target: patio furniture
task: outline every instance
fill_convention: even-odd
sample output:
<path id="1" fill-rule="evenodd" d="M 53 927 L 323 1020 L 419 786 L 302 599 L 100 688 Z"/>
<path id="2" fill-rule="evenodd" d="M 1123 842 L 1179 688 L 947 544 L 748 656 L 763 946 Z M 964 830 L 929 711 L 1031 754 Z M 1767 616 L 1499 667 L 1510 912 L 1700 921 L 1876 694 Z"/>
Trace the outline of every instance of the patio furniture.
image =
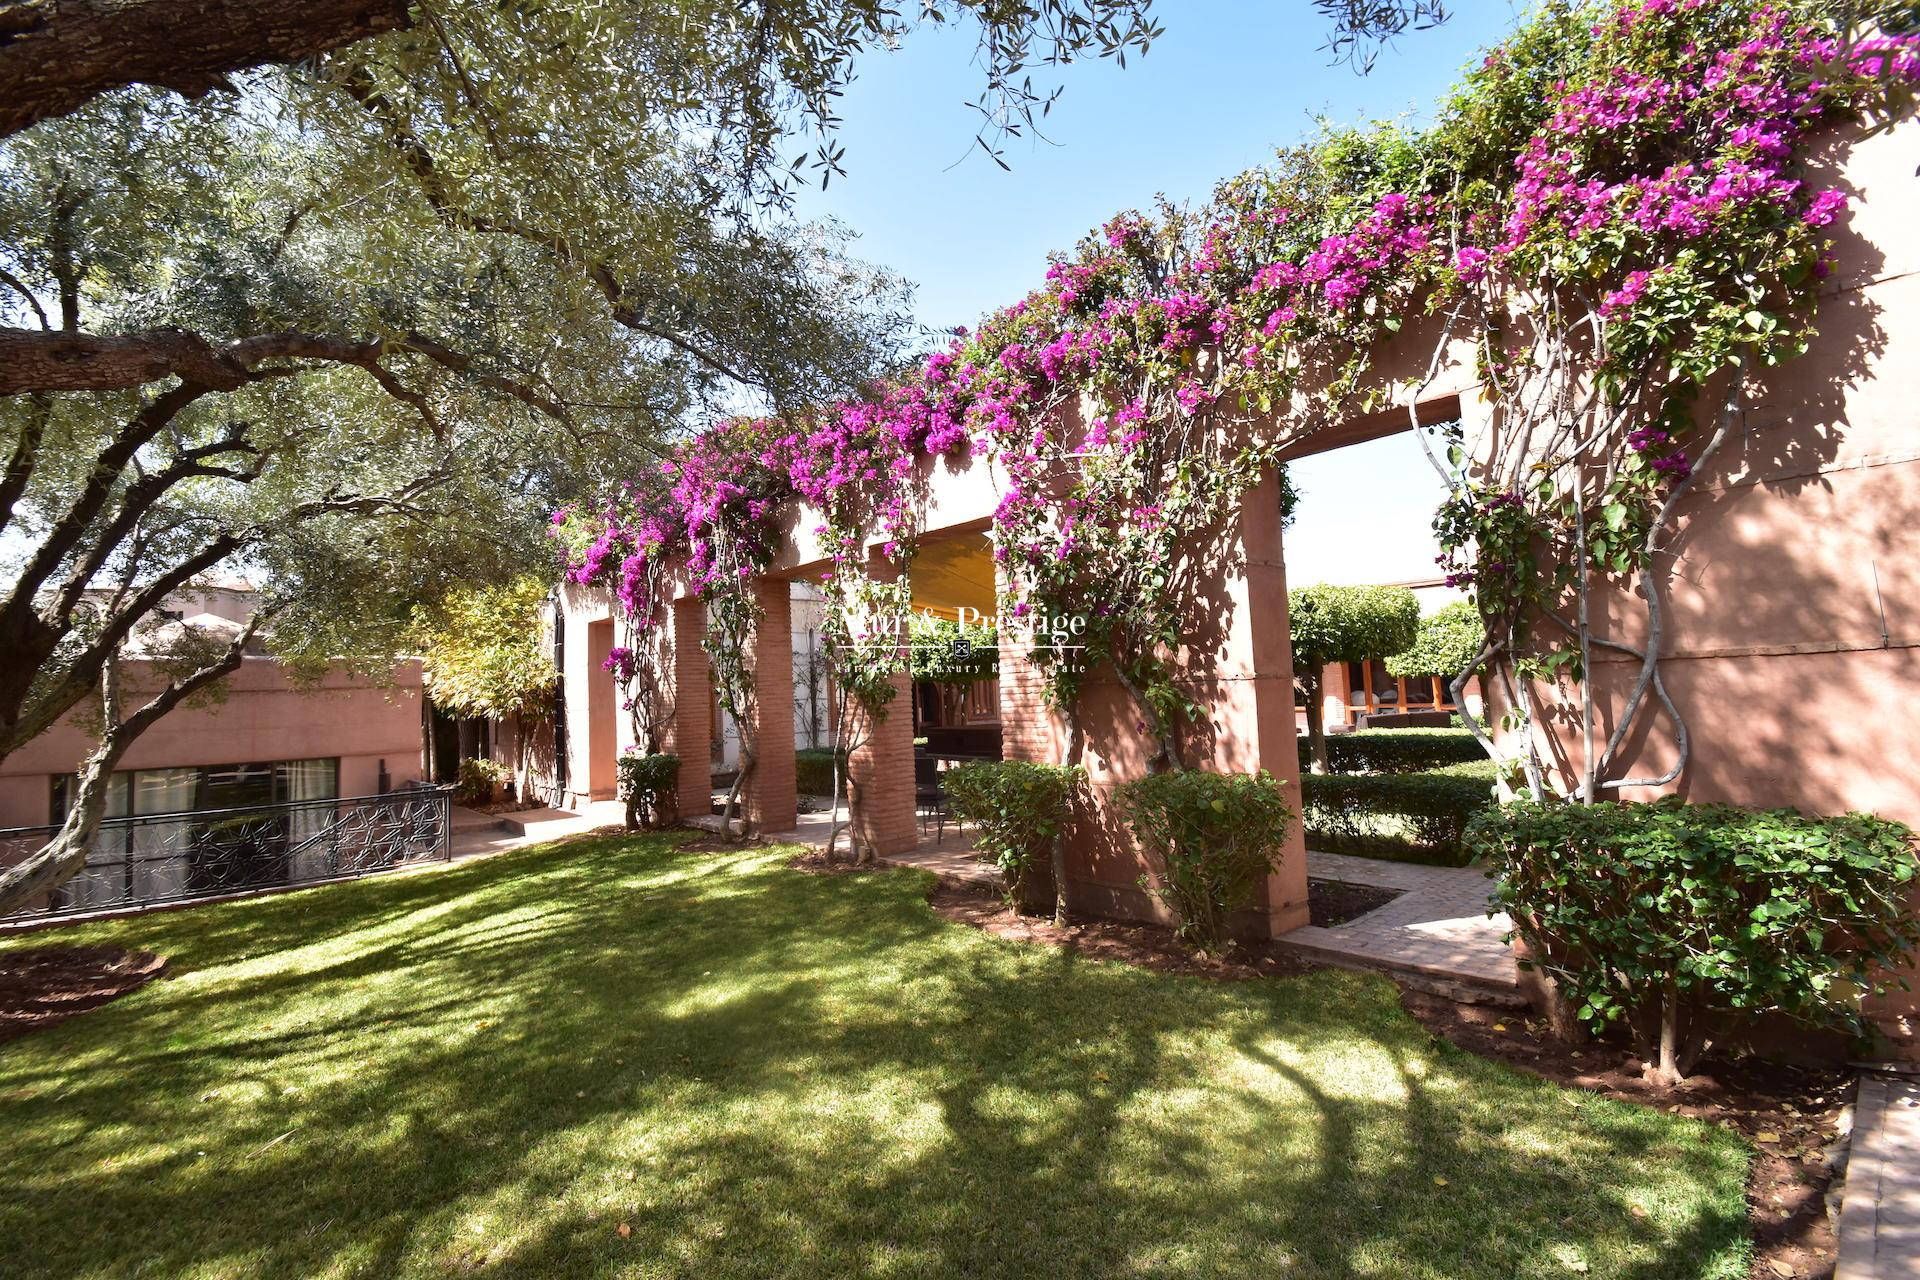
<path id="1" fill-rule="evenodd" d="M 947 808 L 946 796 L 940 780 L 940 761 L 931 755 L 916 751 L 914 758 L 916 811 L 923 832 L 929 820 L 936 821 L 936 841 L 943 837 Z"/>

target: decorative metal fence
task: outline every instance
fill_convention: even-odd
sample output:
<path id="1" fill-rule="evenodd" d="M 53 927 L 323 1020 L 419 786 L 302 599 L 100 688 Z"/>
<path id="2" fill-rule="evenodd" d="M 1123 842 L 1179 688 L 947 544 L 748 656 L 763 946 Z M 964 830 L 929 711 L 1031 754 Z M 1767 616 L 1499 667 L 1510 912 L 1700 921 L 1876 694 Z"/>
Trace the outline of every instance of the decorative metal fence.
<path id="1" fill-rule="evenodd" d="M 452 859 L 451 788 L 418 788 L 381 795 L 111 818 L 102 822 L 82 872 L 43 899 L 4 916 L 10 921 L 116 910 L 360 876 L 422 862 Z M 44 846 L 58 827 L 0 829 L 0 865 L 18 862 Z"/>

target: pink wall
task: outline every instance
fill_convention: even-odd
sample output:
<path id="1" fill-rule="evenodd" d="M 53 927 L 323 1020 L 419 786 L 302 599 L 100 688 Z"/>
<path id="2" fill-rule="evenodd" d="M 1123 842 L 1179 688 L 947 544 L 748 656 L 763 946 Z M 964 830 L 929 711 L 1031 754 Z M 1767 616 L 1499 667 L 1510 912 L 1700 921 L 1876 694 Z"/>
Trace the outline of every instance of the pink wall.
<path id="1" fill-rule="evenodd" d="M 250 656 L 227 681 L 228 695 L 222 704 L 177 709 L 132 744 L 119 767 L 133 769 L 338 757 L 341 761 L 340 789 L 345 797 L 375 793 L 382 761 L 393 785 L 419 779 L 421 743 L 420 673 L 417 662 L 401 663 L 387 688 L 342 672 L 331 673 L 310 691 L 295 687 L 276 660 Z M 94 742 L 71 714 L 52 729 L 0 763 L 0 826 L 40 825 L 50 820 L 52 775 L 74 772 Z M 138 664 L 130 664 L 132 691 L 139 688 Z"/>
<path id="2" fill-rule="evenodd" d="M 1846 163 L 1829 171 L 1853 196 L 1853 209 L 1837 227 L 1839 269 L 1820 302 L 1817 339 L 1808 354 L 1758 378 L 1739 431 L 1681 502 L 1664 579 L 1663 675 L 1692 736 L 1691 764 L 1672 790 L 1692 800 L 1795 807 L 1818 814 L 1863 809 L 1920 826 L 1920 600 L 1920 240 L 1913 237 L 1913 174 L 1920 165 L 1920 128 L 1906 127 L 1833 152 Z M 1657 777 L 1674 759 L 1671 723 L 1658 715 L 1636 733 L 1635 773 Z M 1596 602 L 1608 631 L 1637 645 L 1645 639 L 1645 607 L 1632 595 L 1617 593 Z M 1608 731 L 1638 666 L 1613 657 L 1595 663 L 1595 685 Z M 1549 714 L 1574 715 L 1574 702 L 1540 687 Z M 1563 778 L 1581 763 L 1567 758 Z"/>

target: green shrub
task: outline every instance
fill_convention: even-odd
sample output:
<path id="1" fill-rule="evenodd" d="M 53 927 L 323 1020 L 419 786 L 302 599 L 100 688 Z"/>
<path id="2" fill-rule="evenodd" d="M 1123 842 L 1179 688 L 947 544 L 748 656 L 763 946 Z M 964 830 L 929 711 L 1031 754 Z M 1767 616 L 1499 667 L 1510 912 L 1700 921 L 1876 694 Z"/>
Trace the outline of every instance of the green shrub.
<path id="1" fill-rule="evenodd" d="M 847 755 L 846 751 L 827 748 L 809 748 L 796 751 L 796 780 L 797 792 L 802 795 L 830 796 L 834 794 L 834 771 L 836 759 L 840 762 L 843 778 Z"/>
<path id="2" fill-rule="evenodd" d="M 1158 883 L 1143 876 L 1140 882 L 1175 914 L 1179 936 L 1211 946 L 1224 942 L 1230 913 L 1258 902 L 1262 883 L 1277 861 L 1294 813 L 1287 805 L 1282 787 L 1270 774 L 1220 774 L 1194 770 L 1179 770 L 1146 777 L 1120 786 L 1117 798 L 1143 848 L 1159 860 L 1163 871 Z"/>
<path id="3" fill-rule="evenodd" d="M 645 754 L 634 748 L 629 748 L 618 757 L 618 796 L 626 805 L 626 824 L 629 829 L 662 824 L 672 810 L 678 780 L 679 758 L 671 754 Z"/>
<path id="4" fill-rule="evenodd" d="M 454 796 L 457 802 L 466 805 L 484 805 L 492 802 L 495 787 L 513 776 L 507 766 L 489 759 L 467 758 L 459 760 Z"/>
<path id="5" fill-rule="evenodd" d="M 1461 842 L 1467 827 L 1478 814 L 1494 806 L 1495 763 L 1484 759 L 1416 773 L 1302 775 L 1302 818 L 1306 842 L 1313 849 L 1438 865 L 1464 865 L 1472 858 Z"/>
<path id="6" fill-rule="evenodd" d="M 1913 833 L 1902 824 L 1861 814 L 1812 819 L 1792 810 L 1755 811 L 1669 799 L 1650 804 L 1512 803 L 1481 815 L 1467 835 L 1467 845 L 1494 863 L 1503 879 L 1497 897 L 1531 952 L 1531 964 L 1552 975 L 1577 1017 L 1595 1028 L 1622 1021 L 1634 1033 L 1653 1078 L 1669 1083 L 1686 1075 L 1718 1023 L 1777 1013 L 1814 1025 L 1863 1031 L 1860 999 L 1885 989 L 1887 971 L 1907 964 L 1920 938 L 1909 899 L 1917 869 Z"/>
<path id="7" fill-rule="evenodd" d="M 949 808 L 956 817 L 978 828 L 977 847 L 998 865 L 1004 875 L 1009 902 L 1020 901 L 1036 868 L 1047 856 L 1052 842 L 1063 830 L 1085 774 L 1078 766 L 1059 766 L 1016 760 L 970 762 L 944 772 L 942 782 Z"/>
<path id="8" fill-rule="evenodd" d="M 1335 773 L 1402 773 L 1426 771 L 1489 759 L 1469 730 L 1462 727 L 1441 729 L 1372 729 L 1328 737 L 1329 768 Z M 1298 749 L 1303 773 L 1310 765 L 1310 748 L 1306 738 L 1301 737 Z"/>

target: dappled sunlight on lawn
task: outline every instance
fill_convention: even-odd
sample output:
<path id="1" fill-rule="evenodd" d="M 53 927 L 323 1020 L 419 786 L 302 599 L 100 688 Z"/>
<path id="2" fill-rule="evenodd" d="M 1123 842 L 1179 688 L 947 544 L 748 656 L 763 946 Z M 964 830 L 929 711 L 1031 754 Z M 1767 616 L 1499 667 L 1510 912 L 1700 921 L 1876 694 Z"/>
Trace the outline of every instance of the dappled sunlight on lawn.
<path id="1" fill-rule="evenodd" d="M 1743 1275 L 1745 1154 L 1713 1128 L 1553 1088 L 1437 1044 L 1401 1012 L 1388 983 L 1344 973 L 1233 984 L 1167 976 L 988 937 L 933 916 L 916 873 L 822 878 L 785 870 L 786 850 L 684 854 L 652 836 L 529 850 L 439 871 L 67 931 L 170 955 L 178 977 L 0 1050 L 0 1249 L 10 1277 L 102 1274 L 519 1276 L 1032 1275 L 1562 1276 L 1574 1258 L 1594 1274 L 1635 1279 Z"/>

